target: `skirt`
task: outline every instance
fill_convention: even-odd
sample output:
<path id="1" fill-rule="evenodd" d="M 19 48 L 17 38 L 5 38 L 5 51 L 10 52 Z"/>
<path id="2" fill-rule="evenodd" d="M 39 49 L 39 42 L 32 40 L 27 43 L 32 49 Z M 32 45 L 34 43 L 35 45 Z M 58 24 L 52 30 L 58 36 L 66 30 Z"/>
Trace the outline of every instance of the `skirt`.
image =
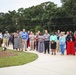
<path id="1" fill-rule="evenodd" d="M 51 43 L 51 49 L 56 49 L 56 42 L 52 42 L 54 43 Z"/>

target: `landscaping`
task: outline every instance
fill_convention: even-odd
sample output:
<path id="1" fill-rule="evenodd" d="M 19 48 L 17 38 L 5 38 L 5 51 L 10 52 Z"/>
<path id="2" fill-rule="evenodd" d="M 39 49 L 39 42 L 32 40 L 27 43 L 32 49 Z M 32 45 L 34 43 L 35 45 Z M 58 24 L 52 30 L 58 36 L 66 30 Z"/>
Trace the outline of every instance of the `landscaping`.
<path id="1" fill-rule="evenodd" d="M 33 53 L 25 52 L 18 52 L 14 50 L 10 50 L 2 51 L 2 48 L 0 48 L 0 68 L 3 67 L 16 66 L 26 64 L 35 60 L 38 58 L 38 55 Z"/>

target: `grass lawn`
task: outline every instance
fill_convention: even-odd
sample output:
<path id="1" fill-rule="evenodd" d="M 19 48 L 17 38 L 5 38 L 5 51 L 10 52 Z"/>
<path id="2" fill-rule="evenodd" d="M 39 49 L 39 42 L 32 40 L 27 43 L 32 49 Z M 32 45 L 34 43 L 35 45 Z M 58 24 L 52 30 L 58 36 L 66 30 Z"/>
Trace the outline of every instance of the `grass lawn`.
<path id="1" fill-rule="evenodd" d="M 37 59 L 38 57 L 38 55 L 33 53 L 23 52 L 19 52 L 12 50 L 7 50 L 4 52 L 1 51 L 1 47 L 0 50 L 0 68 L 4 67 L 15 66 L 22 65 L 33 61 Z M 2 52 L 2 53 L 1 54 L 1 52 Z M 2 56 L 2 54 L 3 54 L 3 55 Z"/>

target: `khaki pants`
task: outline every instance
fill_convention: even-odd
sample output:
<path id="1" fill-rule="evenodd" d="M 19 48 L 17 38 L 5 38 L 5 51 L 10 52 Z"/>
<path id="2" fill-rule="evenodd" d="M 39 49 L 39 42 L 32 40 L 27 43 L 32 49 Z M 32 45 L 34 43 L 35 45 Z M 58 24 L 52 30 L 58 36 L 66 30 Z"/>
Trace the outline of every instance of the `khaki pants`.
<path id="1" fill-rule="evenodd" d="M 34 40 L 30 40 L 30 49 L 33 50 L 34 50 Z"/>
<path id="2" fill-rule="evenodd" d="M 59 39 L 57 42 L 57 49 L 56 47 L 57 52 L 60 52 L 60 48 Z"/>
<path id="3" fill-rule="evenodd" d="M 8 45 L 8 40 L 9 42 L 8 38 L 5 38 L 3 39 L 4 47 L 7 47 Z"/>
<path id="4" fill-rule="evenodd" d="M 27 48 L 27 40 L 26 39 L 22 39 L 23 49 L 24 50 L 28 49 Z"/>

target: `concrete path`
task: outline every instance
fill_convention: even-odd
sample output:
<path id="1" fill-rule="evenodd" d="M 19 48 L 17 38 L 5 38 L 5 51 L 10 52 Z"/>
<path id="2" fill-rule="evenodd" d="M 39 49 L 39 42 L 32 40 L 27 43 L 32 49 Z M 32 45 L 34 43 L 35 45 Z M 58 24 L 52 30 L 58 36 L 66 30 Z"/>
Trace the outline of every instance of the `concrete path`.
<path id="1" fill-rule="evenodd" d="M 55 56 L 50 55 L 52 54 L 45 54 L 39 53 L 35 51 L 32 53 L 37 53 L 39 57 L 38 59 L 33 62 L 23 65 L 19 66 L 15 66 L 3 68 L 0 68 L 0 75 L 76 75 L 76 56 L 70 56 L 72 55 L 66 56 L 68 55 L 61 56 L 59 53 Z"/>

